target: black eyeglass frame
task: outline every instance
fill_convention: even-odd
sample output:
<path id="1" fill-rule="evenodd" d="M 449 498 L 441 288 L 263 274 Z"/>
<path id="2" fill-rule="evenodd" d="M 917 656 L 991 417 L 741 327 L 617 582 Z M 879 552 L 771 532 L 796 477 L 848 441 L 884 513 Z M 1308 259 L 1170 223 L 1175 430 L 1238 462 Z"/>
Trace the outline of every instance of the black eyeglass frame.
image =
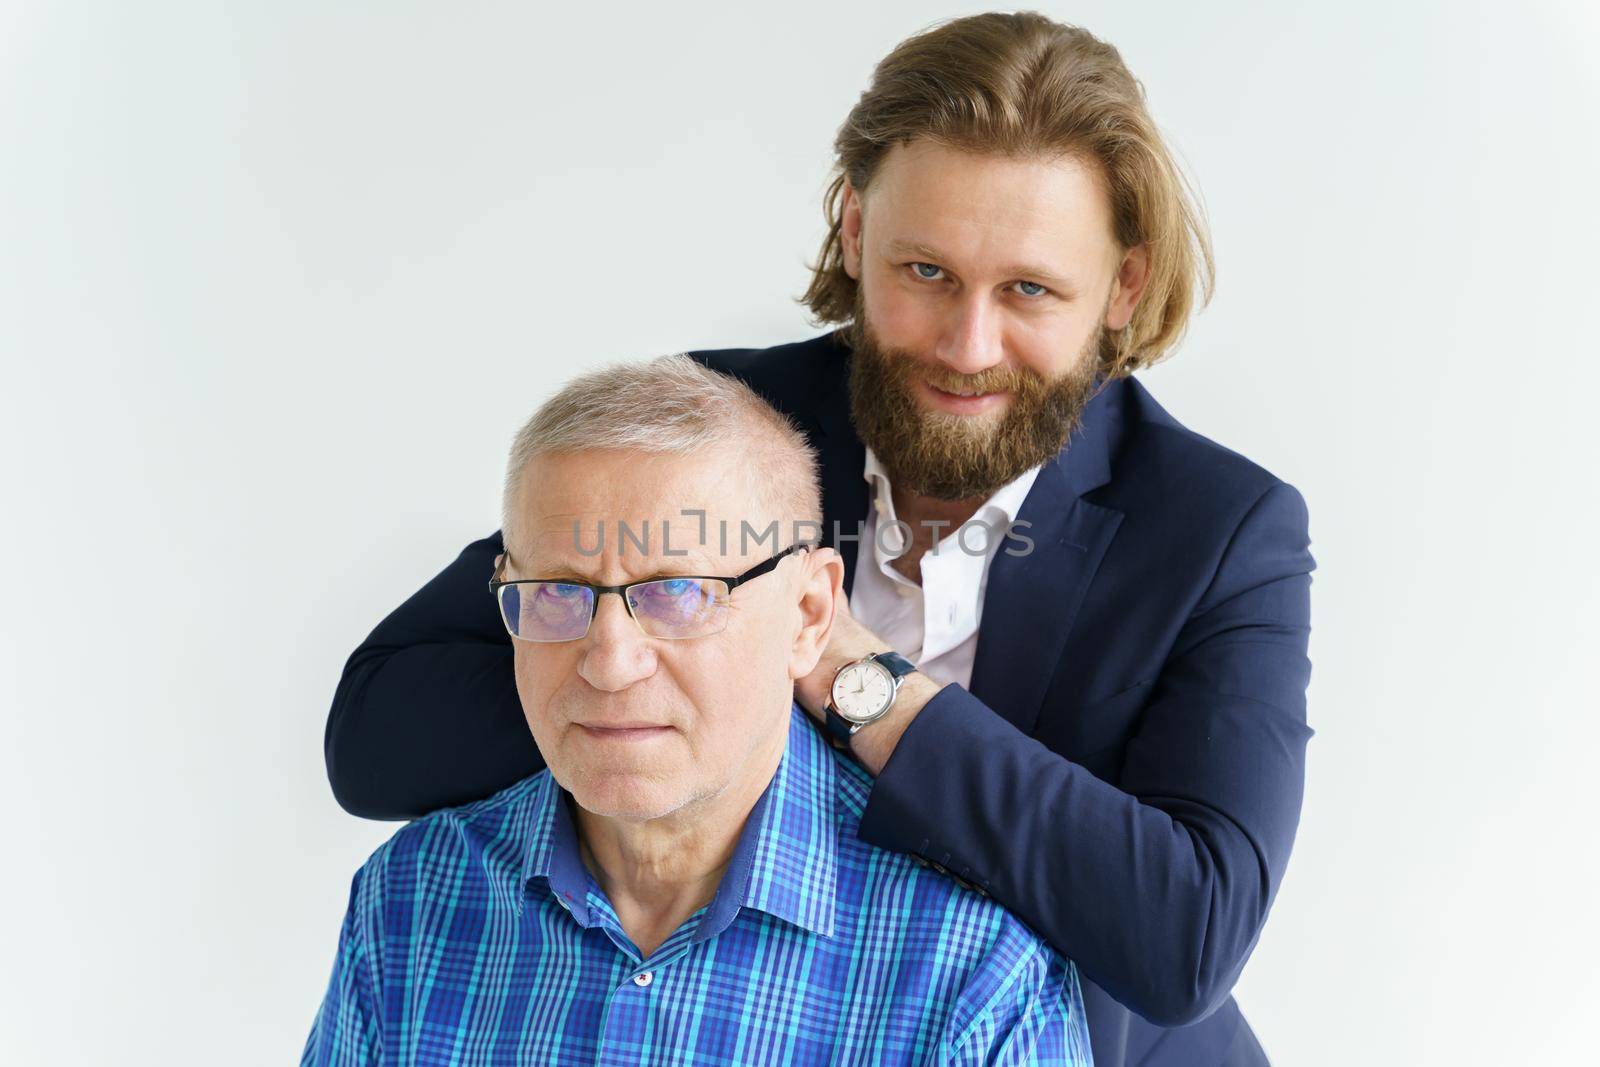
<path id="1" fill-rule="evenodd" d="M 686 580 L 719 581 L 726 584 L 729 595 L 740 586 L 773 571 L 782 559 L 799 550 L 816 548 L 815 544 L 802 541 L 793 544 L 736 576 L 706 575 L 665 575 L 619 585 L 603 586 L 572 579 L 520 579 L 505 581 L 498 578 L 504 565 L 506 554 L 502 552 L 496 559 L 494 572 L 488 585 L 508 634 L 515 639 L 530 643 L 553 644 L 584 639 L 592 627 L 602 596 L 612 593 L 620 596 L 628 614 L 647 636 L 653 637 L 634 613 L 633 605 L 626 594 L 630 589 L 666 581 Z M 499 590 L 503 587 L 523 584 L 556 584 L 588 588 L 593 594 L 590 616 L 583 634 L 557 641 L 534 641 L 511 634 L 500 604 Z M 690 638 L 658 638 L 668 640 L 681 640 Z M 715 634 L 701 634 L 692 636 L 711 636 Z"/>

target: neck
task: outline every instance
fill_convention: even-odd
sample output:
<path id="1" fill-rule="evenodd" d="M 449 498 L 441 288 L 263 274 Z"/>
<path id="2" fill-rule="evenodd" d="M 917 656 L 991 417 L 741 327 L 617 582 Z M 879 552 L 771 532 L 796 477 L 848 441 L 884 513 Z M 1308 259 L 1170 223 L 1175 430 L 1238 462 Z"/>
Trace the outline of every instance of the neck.
<path id="1" fill-rule="evenodd" d="M 920 583 L 920 560 L 939 540 L 953 532 L 974 515 L 983 502 L 983 498 L 949 501 L 919 494 L 891 485 L 891 496 L 896 518 L 910 525 L 912 539 L 909 548 L 891 564 L 911 581 Z"/>
<path id="2" fill-rule="evenodd" d="M 663 817 L 642 821 L 595 815 L 575 804 L 575 820 L 583 861 L 609 899 L 625 932 L 647 959 L 689 916 L 714 898 L 752 810 L 773 777 L 787 737 L 787 720 L 777 745 L 751 762 L 752 771 L 718 794 L 692 803 Z"/>
<path id="3" fill-rule="evenodd" d="M 923 526 L 923 520 L 952 523 L 950 527 L 941 527 L 938 534 L 945 535 L 972 517 L 986 498 L 978 497 L 956 501 L 950 501 L 922 495 L 891 485 L 891 494 L 896 516 L 912 525 L 914 537 L 921 537 L 925 532 L 917 527 Z"/>

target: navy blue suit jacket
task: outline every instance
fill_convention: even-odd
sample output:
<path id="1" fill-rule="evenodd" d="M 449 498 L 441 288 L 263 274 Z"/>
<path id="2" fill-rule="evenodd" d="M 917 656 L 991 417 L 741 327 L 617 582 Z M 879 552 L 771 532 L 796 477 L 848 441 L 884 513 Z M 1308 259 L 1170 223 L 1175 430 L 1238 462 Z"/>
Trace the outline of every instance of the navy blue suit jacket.
<path id="1" fill-rule="evenodd" d="M 1099 392 L 1066 449 L 1043 467 L 1017 517 L 1034 546 L 1026 555 L 998 551 L 991 565 L 970 688 L 946 685 L 912 722 L 873 789 L 860 832 L 871 843 L 923 857 L 997 898 L 1080 966 L 1097 1064 L 1220 1064 L 1243 1023 L 1230 992 L 1260 932 L 1290 856 L 1303 792 L 1311 570 L 1306 509 L 1300 493 L 1259 466 L 1179 425 L 1134 379 L 1120 379 Z M 501 542 L 497 534 L 468 546 L 455 562 L 381 623 L 348 660 L 328 721 L 324 750 L 335 796 L 353 814 L 405 818 L 488 794 L 542 767 L 515 694 L 510 645 L 485 586 Z M 863 450 L 849 417 L 849 350 L 830 335 L 772 349 L 694 353 L 705 364 L 741 378 L 799 423 L 820 452 L 826 532 L 856 532 L 868 509 Z M 840 539 L 849 590 L 856 565 L 856 541 Z"/>

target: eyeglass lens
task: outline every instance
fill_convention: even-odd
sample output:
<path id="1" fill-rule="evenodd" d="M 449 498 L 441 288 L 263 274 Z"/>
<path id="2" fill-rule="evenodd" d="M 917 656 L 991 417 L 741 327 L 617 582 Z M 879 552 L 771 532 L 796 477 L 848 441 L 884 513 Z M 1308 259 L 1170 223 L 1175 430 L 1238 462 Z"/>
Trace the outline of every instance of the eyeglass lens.
<path id="1" fill-rule="evenodd" d="M 643 583 L 626 590 L 631 613 L 648 636 L 670 639 L 703 636 L 720 631 L 726 624 L 729 591 L 725 582 L 717 579 L 691 578 L 671 578 Z M 594 591 L 585 585 L 556 582 L 520 582 L 499 587 L 499 603 L 506 626 L 511 635 L 525 641 L 550 642 L 577 640 L 586 634 L 594 614 Z"/>

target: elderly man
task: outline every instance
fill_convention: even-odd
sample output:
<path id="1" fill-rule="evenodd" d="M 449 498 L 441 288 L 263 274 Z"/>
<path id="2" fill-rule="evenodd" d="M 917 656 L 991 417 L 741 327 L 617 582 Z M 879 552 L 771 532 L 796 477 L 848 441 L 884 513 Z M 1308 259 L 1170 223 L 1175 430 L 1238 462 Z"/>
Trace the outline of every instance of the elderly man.
<path id="1" fill-rule="evenodd" d="M 583 376 L 546 404 L 517 437 L 507 474 L 503 553 L 491 586 L 515 649 L 516 690 L 547 769 L 477 803 L 436 813 L 402 829 L 356 874 L 330 987 L 305 1051 L 305 1063 L 495 1062 L 516 1063 L 1090 1063 L 1088 1036 L 1075 969 L 996 903 L 903 855 L 868 846 L 856 835 L 871 778 L 827 743 L 793 699 L 794 683 L 814 670 L 827 645 L 844 579 L 838 553 L 795 538 L 821 521 L 815 459 L 803 435 L 747 387 L 681 356 Z M 842 673 L 837 697 L 899 682 L 900 660 L 883 671 Z"/>

